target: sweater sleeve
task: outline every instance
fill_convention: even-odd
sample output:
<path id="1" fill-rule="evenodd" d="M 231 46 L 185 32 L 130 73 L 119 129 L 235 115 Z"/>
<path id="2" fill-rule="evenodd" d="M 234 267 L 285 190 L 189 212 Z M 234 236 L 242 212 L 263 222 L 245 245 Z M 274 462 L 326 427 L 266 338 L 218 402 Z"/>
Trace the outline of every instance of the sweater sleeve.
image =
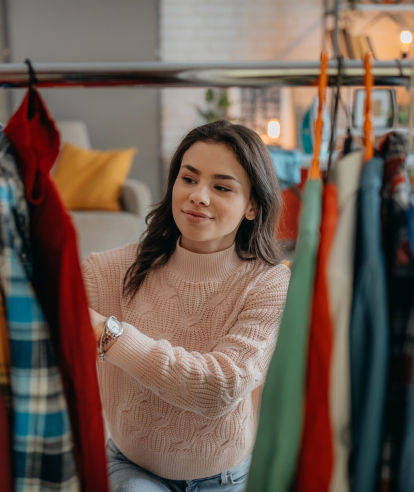
<path id="1" fill-rule="evenodd" d="M 85 259 L 81 265 L 81 270 L 84 284 L 87 295 L 88 302 L 88 306 L 99 313 L 99 292 L 92 264 L 93 260 L 93 253 Z"/>
<path id="2" fill-rule="evenodd" d="M 278 274 L 265 284 L 251 289 L 236 322 L 225 336 L 216 341 L 214 348 L 209 353 L 189 352 L 181 347 L 175 347 L 165 340 L 156 341 L 143 334 L 135 327 L 127 323 L 123 323 L 124 333 L 107 352 L 106 357 L 109 362 L 123 369 L 142 384 L 166 401 L 176 406 L 202 415 L 207 418 L 214 419 L 225 415 L 234 409 L 242 399 L 257 387 L 264 383 L 270 360 L 275 348 L 278 331 L 284 308 L 290 275 L 290 271 L 285 265 L 277 266 Z"/>

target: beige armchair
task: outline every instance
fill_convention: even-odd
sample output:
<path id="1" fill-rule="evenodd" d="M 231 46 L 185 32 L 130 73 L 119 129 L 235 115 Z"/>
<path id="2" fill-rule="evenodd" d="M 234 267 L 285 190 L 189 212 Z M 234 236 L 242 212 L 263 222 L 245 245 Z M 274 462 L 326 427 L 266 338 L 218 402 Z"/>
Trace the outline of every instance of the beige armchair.
<path id="1" fill-rule="evenodd" d="M 148 213 L 152 204 L 152 198 L 150 189 L 145 183 L 134 179 L 127 179 L 122 187 L 121 196 L 121 202 L 122 212 L 96 211 L 74 211 L 70 212 L 77 230 L 80 261 L 82 261 L 92 252 L 101 252 L 122 246 L 132 242 L 136 242 L 145 229 L 145 217 Z M 77 146 L 89 149 L 91 148 L 88 132 L 85 124 L 77 121 L 62 121 L 57 123 L 58 130 L 60 131 L 62 144 L 67 142 Z"/>

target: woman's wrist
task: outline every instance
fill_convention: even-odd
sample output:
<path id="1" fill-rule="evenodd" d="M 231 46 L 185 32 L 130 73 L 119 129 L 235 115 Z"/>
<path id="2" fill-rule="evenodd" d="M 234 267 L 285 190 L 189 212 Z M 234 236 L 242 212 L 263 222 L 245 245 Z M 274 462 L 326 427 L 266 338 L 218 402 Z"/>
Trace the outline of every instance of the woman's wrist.
<path id="1" fill-rule="evenodd" d="M 107 318 L 101 315 L 95 311 L 90 308 L 89 307 L 89 312 L 92 326 L 95 338 L 95 340 L 97 344 L 100 342 L 104 329 Z"/>
<path id="2" fill-rule="evenodd" d="M 104 361 L 104 355 L 109 349 L 115 341 L 123 332 L 123 326 L 113 315 L 105 320 L 103 328 L 102 327 L 101 322 L 99 322 L 98 327 L 101 333 L 98 344 L 98 354 L 100 359 Z"/>
<path id="3" fill-rule="evenodd" d="M 95 333 L 95 337 L 98 347 L 100 346 L 102 339 L 104 335 L 105 327 L 106 320 L 104 321 L 99 323 L 96 327 L 96 329 L 94 328 Z"/>

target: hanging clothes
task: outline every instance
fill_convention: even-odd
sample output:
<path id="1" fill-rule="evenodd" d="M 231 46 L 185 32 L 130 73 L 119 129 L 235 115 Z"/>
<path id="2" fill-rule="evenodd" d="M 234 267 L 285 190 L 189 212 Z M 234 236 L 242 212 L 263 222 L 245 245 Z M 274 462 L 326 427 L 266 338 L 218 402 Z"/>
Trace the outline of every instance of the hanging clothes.
<path id="1" fill-rule="evenodd" d="M 408 210 L 407 215 L 408 213 L 409 234 L 409 242 L 412 256 L 413 254 L 414 256 L 414 196 L 412 195 L 411 194 L 411 199 Z M 412 194 L 414 191 L 413 189 Z"/>
<path id="2" fill-rule="evenodd" d="M 108 492 L 102 411 L 96 371 L 96 346 L 89 316 L 87 301 L 79 264 L 75 231 L 70 217 L 64 208 L 49 173 L 59 151 L 59 134 L 38 92 L 30 88 L 20 107 L 10 120 L 4 132 L 14 148 L 27 199 L 30 205 L 30 233 L 33 256 L 33 286 L 49 326 L 54 349 L 59 361 L 74 439 L 76 465 L 82 492 Z"/>
<path id="3" fill-rule="evenodd" d="M 355 280 L 350 331 L 351 376 L 351 401 L 352 453 L 350 471 L 353 492 L 372 492 L 377 489 L 386 389 L 388 357 L 389 332 L 387 287 L 384 255 L 382 250 L 380 208 L 380 192 L 383 174 L 383 159 L 376 157 L 365 163 L 362 170 L 358 203 L 358 212 L 355 269 Z"/>
<path id="4" fill-rule="evenodd" d="M 411 359 L 411 374 L 408 400 L 406 408 L 404 430 L 399 472 L 399 492 L 414 492 L 414 471 L 413 467 L 414 459 L 414 365 Z M 414 198 L 411 189 L 410 202 L 407 212 L 408 218 L 408 231 L 411 254 L 414 255 Z M 414 337 L 414 308 L 412 305 L 408 317 L 407 335 L 413 339 Z"/>
<path id="5" fill-rule="evenodd" d="M 14 491 L 12 470 L 11 447 L 9 416 L 1 395 L 0 396 L 0 437 L 1 435 L 0 444 L 0 460 L 1 464 L 0 469 L 0 480 L 2 492 L 12 492 Z"/>
<path id="6" fill-rule="evenodd" d="M 10 371 L 10 350 L 8 336 L 8 332 L 4 310 L 4 295 L 0 290 L 0 394 L 7 413 L 9 413 L 11 406 L 11 394 Z M 2 245 L 0 245 L 0 252 L 2 249 Z"/>
<path id="7" fill-rule="evenodd" d="M 401 454 L 399 473 L 399 492 L 414 492 L 414 419 L 414 364 L 411 364 L 411 381 L 409 391 L 405 417 L 403 439 Z M 412 307 L 408 316 L 408 325 L 409 327 L 407 331 L 411 334 L 412 339 L 414 336 L 414 308 Z"/>
<path id="8" fill-rule="evenodd" d="M 320 230 L 320 240 L 316 264 L 316 270 L 313 294 L 311 319 L 309 331 L 308 364 L 306 380 L 306 398 L 303 431 L 296 483 L 296 490 L 302 492 L 328 492 L 333 466 L 333 448 L 332 430 L 330 420 L 329 388 L 330 384 L 330 373 L 333 338 L 332 322 L 326 271 L 327 264 L 338 218 L 337 190 L 333 183 L 328 183 L 325 187 L 323 194 L 322 215 Z"/>
<path id="9" fill-rule="evenodd" d="M 332 181 L 336 186 L 338 197 L 339 217 L 327 266 L 327 273 L 330 304 L 334 334 L 331 367 L 330 390 L 330 417 L 333 433 L 334 457 L 333 469 L 330 487 L 330 492 L 348 492 L 350 487 L 349 482 L 348 464 L 351 447 L 351 393 L 349 339 L 349 331 L 351 314 L 353 287 L 357 206 L 357 198 L 360 178 L 363 161 L 363 151 L 349 154 L 338 161 L 332 169 L 331 174 Z"/>
<path id="10" fill-rule="evenodd" d="M 380 153 L 384 160 L 384 174 L 382 192 L 382 212 L 384 249 L 388 276 L 397 267 L 411 265 L 414 255 L 410 243 L 409 215 L 410 204 L 410 184 L 405 164 L 409 152 L 407 136 L 400 132 L 390 132 L 380 144 Z"/>
<path id="11" fill-rule="evenodd" d="M 384 176 L 382 194 L 383 239 L 387 270 L 390 322 L 390 336 L 389 369 L 382 452 L 381 492 L 399 491 L 399 468 L 404 432 L 405 415 L 411 378 L 411 369 L 414 352 L 414 318 L 410 323 L 410 317 L 414 308 L 414 256 L 410 246 L 409 226 L 410 187 L 405 164 L 409 149 L 407 136 L 399 132 L 391 132 L 380 145 L 380 152 L 384 159 Z"/>
<path id="12" fill-rule="evenodd" d="M 63 391 L 62 381 L 51 344 L 48 329 L 28 278 L 27 271 L 32 271 L 29 259 L 28 212 L 23 189 L 8 141 L 2 133 L 0 137 L 0 260 L 1 268 L 0 279 L 5 299 L 8 333 L 11 351 L 11 370 L 10 374 L 12 395 L 12 440 L 14 477 L 16 492 L 56 491 L 65 492 L 78 492 L 79 488 L 73 452 L 72 438 L 66 402 Z"/>
<path id="13" fill-rule="evenodd" d="M 10 428 L 11 424 L 10 417 L 11 402 L 10 371 L 10 355 L 7 326 L 4 311 L 3 294 L 0 290 L 0 385 L 1 389 L 0 394 L 0 464 L 0 481 L 3 492 L 11 492 L 14 490 L 13 483 L 11 449 L 12 444 L 10 434 Z"/>
<path id="14" fill-rule="evenodd" d="M 292 271 L 283 318 L 281 324 L 276 349 L 269 368 L 263 393 L 258 431 L 249 475 L 247 492 L 280 492 L 289 491 L 293 481 L 299 448 L 303 413 L 306 358 L 308 337 L 308 328 L 311 306 L 312 289 L 314 280 L 315 262 L 319 240 L 322 182 L 318 179 L 308 181 L 305 193 L 299 236 L 292 266 Z"/>
<path id="15" fill-rule="evenodd" d="M 305 381 L 305 373 L 308 337 L 308 329 L 312 303 L 312 290 L 314 279 L 316 258 L 319 241 L 319 229 L 320 225 L 322 184 L 320 174 L 319 159 L 323 130 L 324 97 L 328 79 L 327 75 L 328 59 L 327 53 L 323 53 L 321 59 L 321 70 L 318 83 L 318 115 L 315 126 L 315 135 L 314 156 L 310 169 L 305 194 L 299 234 L 292 266 L 292 273 L 275 352 L 270 364 L 263 392 L 258 430 L 248 481 L 247 492 L 257 491 L 266 492 L 288 492 L 292 488 L 299 450 L 302 427 Z"/>

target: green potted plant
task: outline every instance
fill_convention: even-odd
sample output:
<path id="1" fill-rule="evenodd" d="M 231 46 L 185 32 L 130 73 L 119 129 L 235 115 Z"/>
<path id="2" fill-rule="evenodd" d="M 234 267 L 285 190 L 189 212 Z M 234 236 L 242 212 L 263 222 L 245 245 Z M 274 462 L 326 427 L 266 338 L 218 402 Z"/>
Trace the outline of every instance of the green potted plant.
<path id="1" fill-rule="evenodd" d="M 206 90 L 205 97 L 206 106 L 204 107 L 197 106 L 197 111 L 200 116 L 204 119 L 206 123 L 210 123 L 222 119 L 228 119 L 227 115 L 228 109 L 231 104 L 228 98 L 227 91 L 222 89 L 214 89 L 210 88 Z"/>

